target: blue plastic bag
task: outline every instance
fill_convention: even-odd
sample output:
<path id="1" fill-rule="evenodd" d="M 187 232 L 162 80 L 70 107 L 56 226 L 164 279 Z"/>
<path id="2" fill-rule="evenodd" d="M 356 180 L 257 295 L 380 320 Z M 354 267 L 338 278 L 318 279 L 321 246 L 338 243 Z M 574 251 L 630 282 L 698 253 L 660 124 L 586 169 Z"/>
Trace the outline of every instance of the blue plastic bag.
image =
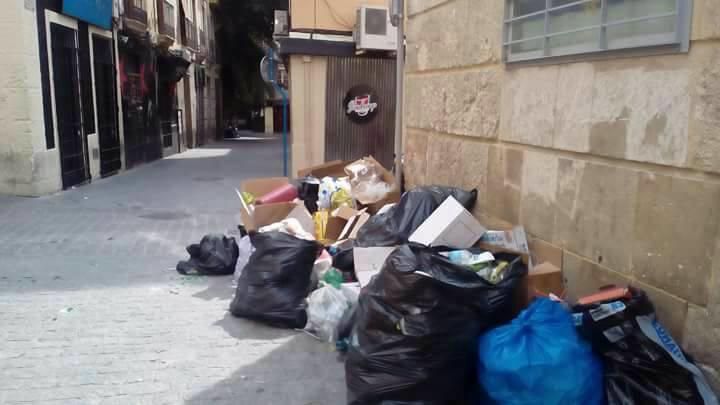
<path id="1" fill-rule="evenodd" d="M 572 316 L 561 304 L 543 298 L 538 299 L 509 324 L 489 331 L 479 339 L 479 351 L 478 378 L 480 386 L 487 398 L 484 403 L 492 403 L 516 405 L 541 404 L 546 405 L 589 405 L 602 404 L 604 400 L 604 387 L 601 361 L 595 356 L 589 345 L 578 336 Z"/>

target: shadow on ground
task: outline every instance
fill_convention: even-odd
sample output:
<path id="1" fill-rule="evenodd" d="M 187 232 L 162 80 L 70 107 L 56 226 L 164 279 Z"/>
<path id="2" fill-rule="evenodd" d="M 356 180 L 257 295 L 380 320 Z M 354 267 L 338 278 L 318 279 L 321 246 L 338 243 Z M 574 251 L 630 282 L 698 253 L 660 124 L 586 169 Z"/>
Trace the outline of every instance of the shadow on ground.
<path id="1" fill-rule="evenodd" d="M 240 368 L 231 375 L 217 382 L 210 387 L 199 392 L 186 400 L 186 405 L 215 404 L 272 404 L 295 405 L 319 405 L 342 404 L 346 402 L 344 371 L 344 365 L 336 359 L 336 355 L 328 344 L 322 343 L 304 334 L 297 334 L 284 344 L 252 364 Z"/>
<path id="2" fill-rule="evenodd" d="M 233 297 L 235 289 L 233 282 L 233 276 L 197 276 L 204 278 L 207 282 L 207 288 L 204 290 L 193 294 L 193 297 L 200 298 L 208 301 L 213 300 L 229 300 Z"/>

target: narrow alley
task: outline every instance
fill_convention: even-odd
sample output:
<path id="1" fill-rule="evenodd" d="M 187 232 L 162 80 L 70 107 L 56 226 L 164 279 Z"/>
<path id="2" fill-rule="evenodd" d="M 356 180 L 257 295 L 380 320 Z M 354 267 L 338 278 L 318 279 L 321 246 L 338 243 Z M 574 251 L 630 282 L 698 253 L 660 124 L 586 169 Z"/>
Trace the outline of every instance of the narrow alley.
<path id="1" fill-rule="evenodd" d="M 234 190 L 243 178 L 282 174 L 279 140 L 249 142 L 226 142 L 188 151 L 85 186 L 41 198 L 0 197 L 0 341 L 0 404 L 32 403 L 37 404 L 334 404 L 345 401 L 344 369 L 332 348 L 296 331 L 275 329 L 230 316 L 226 311 L 233 292 L 232 277 L 192 277 L 176 274 L 174 264 L 187 256 L 183 248 L 211 231 L 237 236 L 238 203 Z"/>

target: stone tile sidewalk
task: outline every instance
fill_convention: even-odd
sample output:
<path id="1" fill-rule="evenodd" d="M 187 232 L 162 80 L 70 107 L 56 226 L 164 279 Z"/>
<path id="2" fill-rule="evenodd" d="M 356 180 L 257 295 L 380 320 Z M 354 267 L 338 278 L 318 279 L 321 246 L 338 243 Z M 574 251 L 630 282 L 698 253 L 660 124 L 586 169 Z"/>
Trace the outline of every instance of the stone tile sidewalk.
<path id="1" fill-rule="evenodd" d="M 224 142 L 148 164 L 119 175 L 49 197 L 33 199 L 0 197 L 0 404 L 281 404 L 285 405 L 340 404 L 345 402 L 344 370 L 331 347 L 298 332 L 270 328 L 229 316 L 226 309 L 233 294 L 232 277 L 204 278 L 181 276 L 172 270 L 177 261 L 185 257 L 184 246 L 211 232 L 237 233 L 237 203 L 233 188 L 245 177 L 280 175 L 281 151 L 277 139 L 254 142 Z"/>

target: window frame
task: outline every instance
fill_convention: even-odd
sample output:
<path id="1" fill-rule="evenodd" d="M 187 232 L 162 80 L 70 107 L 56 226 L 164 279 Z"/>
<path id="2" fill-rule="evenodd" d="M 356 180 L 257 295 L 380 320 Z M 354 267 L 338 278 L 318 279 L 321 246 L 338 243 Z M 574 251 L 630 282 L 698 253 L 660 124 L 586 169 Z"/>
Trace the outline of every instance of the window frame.
<path id="1" fill-rule="evenodd" d="M 558 60 L 577 59 L 583 59 L 605 57 L 633 52 L 641 54 L 653 54 L 659 51 L 677 53 L 685 53 L 689 52 L 693 0 L 675 0 L 675 12 L 658 14 L 607 22 L 607 0 L 577 0 L 570 3 L 552 7 L 552 0 L 545 0 L 545 7 L 541 10 L 516 17 L 512 17 L 514 0 L 505 0 L 505 10 L 503 22 L 502 53 L 503 61 L 508 64 L 527 62 L 550 62 Z M 624 39 L 628 43 L 621 47 L 608 48 L 607 35 L 608 27 L 619 26 L 630 23 L 655 20 L 670 17 L 675 17 L 675 33 L 651 34 Z M 599 1 L 601 18 L 600 24 L 583 26 L 569 30 L 549 33 L 549 19 L 552 12 L 592 3 Z M 577 50 L 555 55 L 551 54 L 550 39 L 568 34 L 583 32 L 600 29 L 597 45 L 579 44 L 563 48 L 568 49 L 572 48 Z M 544 15 L 544 31 L 541 35 L 531 36 L 522 39 L 512 40 L 511 33 L 512 24 L 522 20 Z M 515 44 L 534 41 L 543 40 L 542 49 L 520 53 L 512 54 L 511 47 Z"/>

